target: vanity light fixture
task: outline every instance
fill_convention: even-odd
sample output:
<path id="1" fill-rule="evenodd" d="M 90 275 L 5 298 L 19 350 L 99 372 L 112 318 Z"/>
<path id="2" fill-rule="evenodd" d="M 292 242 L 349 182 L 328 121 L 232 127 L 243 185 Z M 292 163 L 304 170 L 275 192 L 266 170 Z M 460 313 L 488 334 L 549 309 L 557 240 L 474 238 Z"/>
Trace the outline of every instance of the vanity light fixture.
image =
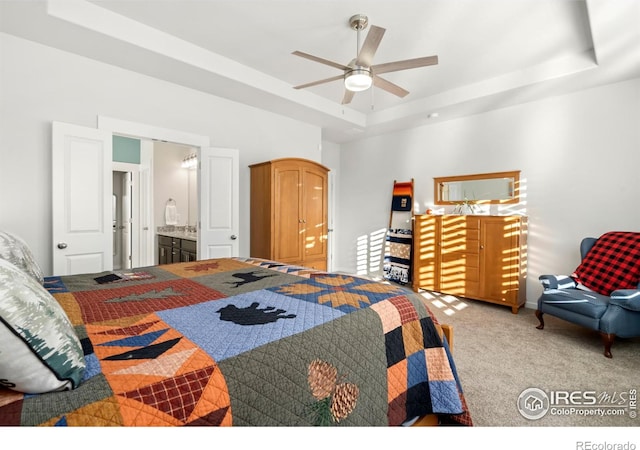
<path id="1" fill-rule="evenodd" d="M 181 164 L 183 168 L 190 169 L 196 169 L 198 161 L 197 156 L 197 154 L 193 153 L 184 158 Z"/>

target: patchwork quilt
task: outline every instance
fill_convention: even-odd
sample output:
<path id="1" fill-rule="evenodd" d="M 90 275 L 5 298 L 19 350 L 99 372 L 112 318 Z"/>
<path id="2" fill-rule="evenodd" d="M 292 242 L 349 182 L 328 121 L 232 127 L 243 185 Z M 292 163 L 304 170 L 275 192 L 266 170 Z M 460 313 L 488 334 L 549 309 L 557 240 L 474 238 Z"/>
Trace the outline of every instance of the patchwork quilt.
<path id="1" fill-rule="evenodd" d="M 260 259 L 224 258 L 149 267 L 127 271 L 45 278 L 45 287 L 64 308 L 82 344 L 86 367 L 80 386 L 72 390 L 33 395 L 0 388 L 0 425 L 9 426 L 365 426 L 400 425 L 413 418 L 436 412 L 444 424 L 472 425 L 451 352 L 423 298 L 402 287 L 342 274 L 322 272 Z"/>

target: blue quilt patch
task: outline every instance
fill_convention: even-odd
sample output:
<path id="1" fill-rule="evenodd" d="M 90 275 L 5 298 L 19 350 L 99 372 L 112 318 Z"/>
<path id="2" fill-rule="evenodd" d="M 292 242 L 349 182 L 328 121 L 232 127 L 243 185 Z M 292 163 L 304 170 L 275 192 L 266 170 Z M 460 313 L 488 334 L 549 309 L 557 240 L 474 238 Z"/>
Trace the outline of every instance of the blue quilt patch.
<path id="1" fill-rule="evenodd" d="M 456 413 L 462 413 L 463 409 L 461 401 L 457 394 L 458 392 L 456 381 L 452 380 L 441 381 L 437 380 L 435 381 L 429 381 L 430 392 L 433 411 L 435 413 L 451 412 Z"/>
<path id="2" fill-rule="evenodd" d="M 53 276 L 49 277 L 45 277 L 43 285 L 47 290 L 50 294 L 63 293 L 68 292 L 67 288 L 63 282 L 60 276 Z"/>
<path id="3" fill-rule="evenodd" d="M 424 352 L 415 352 L 407 357 L 407 387 L 411 387 L 428 379 L 426 361 Z"/>
<path id="4" fill-rule="evenodd" d="M 227 298 L 207 302 L 187 307 L 163 311 L 157 313 L 165 322 L 202 348 L 216 361 L 221 361 L 269 343 L 301 332 L 344 315 L 339 311 L 312 303 L 300 302 L 293 298 L 266 290 L 259 290 Z"/>

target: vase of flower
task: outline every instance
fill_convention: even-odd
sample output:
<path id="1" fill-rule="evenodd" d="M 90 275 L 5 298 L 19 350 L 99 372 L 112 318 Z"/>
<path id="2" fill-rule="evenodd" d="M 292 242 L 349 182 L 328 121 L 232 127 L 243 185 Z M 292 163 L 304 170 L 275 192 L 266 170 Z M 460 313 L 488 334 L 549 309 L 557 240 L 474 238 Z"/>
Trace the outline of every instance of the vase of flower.
<path id="1" fill-rule="evenodd" d="M 454 214 L 467 215 L 474 214 L 476 210 L 477 206 L 475 203 L 465 198 L 464 200 L 456 204 L 454 210 Z"/>

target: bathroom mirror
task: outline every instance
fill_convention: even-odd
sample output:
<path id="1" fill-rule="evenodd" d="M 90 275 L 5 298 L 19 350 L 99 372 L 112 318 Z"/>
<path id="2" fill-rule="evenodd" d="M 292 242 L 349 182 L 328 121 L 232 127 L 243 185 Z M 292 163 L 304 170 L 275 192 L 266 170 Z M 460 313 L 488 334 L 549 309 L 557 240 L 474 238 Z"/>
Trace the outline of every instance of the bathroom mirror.
<path id="1" fill-rule="evenodd" d="M 519 179 L 520 171 L 499 172 L 434 178 L 435 205 L 454 205 L 466 200 L 474 203 L 491 204 L 510 204 L 519 202 Z"/>

